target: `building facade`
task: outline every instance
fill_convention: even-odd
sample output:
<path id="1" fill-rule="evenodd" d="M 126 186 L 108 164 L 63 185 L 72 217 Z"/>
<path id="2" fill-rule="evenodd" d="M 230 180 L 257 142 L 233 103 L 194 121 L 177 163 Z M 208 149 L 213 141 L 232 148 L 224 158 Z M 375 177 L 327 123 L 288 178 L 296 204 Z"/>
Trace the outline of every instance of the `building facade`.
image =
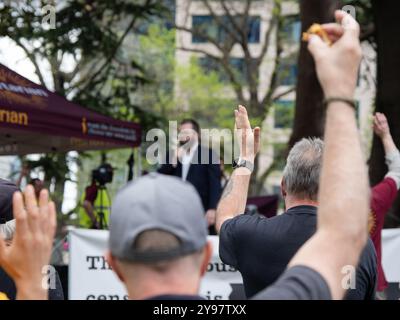
<path id="1" fill-rule="evenodd" d="M 288 23 L 284 27 L 285 38 L 279 72 L 279 86 L 275 92 L 288 92 L 276 101 L 270 111 L 263 124 L 262 131 L 265 143 L 260 154 L 260 173 L 272 165 L 274 158 L 279 158 L 285 151 L 291 132 L 294 117 L 295 97 L 295 91 L 289 92 L 291 88 L 295 88 L 297 76 L 297 55 L 301 34 L 301 25 L 299 20 L 291 17 L 296 17 L 299 11 L 298 2 L 288 1 L 282 3 L 282 15 L 288 17 Z M 220 54 L 215 46 L 204 38 L 189 31 L 195 28 L 204 30 L 218 40 L 224 41 L 224 30 L 215 23 L 215 14 L 221 20 L 226 19 L 226 10 L 219 1 L 208 1 L 209 8 L 203 1 L 195 0 L 176 0 L 175 24 L 180 27 L 176 32 L 176 64 L 181 65 L 189 64 L 193 56 L 197 56 L 199 64 L 203 67 L 205 72 L 209 69 L 218 69 L 204 52 L 214 55 Z M 371 136 L 371 115 L 375 94 L 374 76 L 375 72 L 375 52 L 370 46 L 364 45 L 365 58 L 362 63 L 356 97 L 359 105 L 358 116 L 363 145 L 366 155 L 369 151 Z M 272 0 L 253 1 L 248 12 L 248 38 L 249 50 L 253 56 L 257 56 L 264 45 L 265 35 L 269 28 L 271 20 L 273 5 Z M 276 42 L 272 38 L 259 70 L 258 79 L 259 93 L 263 94 L 269 89 L 272 71 L 274 66 L 275 50 L 274 46 Z M 276 169 L 267 178 L 264 192 L 271 193 L 279 193 L 284 161 L 275 164 Z M 236 45 L 232 48 L 230 63 L 234 65 L 238 72 L 244 72 L 243 67 L 244 54 L 240 46 Z M 245 1 L 226 1 L 233 16 L 244 11 Z M 175 86 L 175 93 L 180 95 L 178 82 Z M 235 98 L 233 90 L 229 93 Z"/>

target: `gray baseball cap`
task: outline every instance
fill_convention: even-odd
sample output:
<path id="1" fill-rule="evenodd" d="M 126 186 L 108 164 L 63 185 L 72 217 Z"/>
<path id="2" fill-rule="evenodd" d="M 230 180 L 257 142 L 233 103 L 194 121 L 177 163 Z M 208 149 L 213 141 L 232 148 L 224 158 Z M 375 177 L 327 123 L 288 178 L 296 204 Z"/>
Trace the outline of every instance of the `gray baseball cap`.
<path id="1" fill-rule="evenodd" d="M 201 201 L 197 192 L 191 184 L 175 177 L 155 173 L 151 173 L 132 182 L 119 191 L 114 200 L 111 211 L 110 224 L 109 247 L 112 255 L 122 260 L 148 263 L 172 259 L 193 253 L 203 248 L 207 241 L 208 230 Z M 166 251 L 137 252 L 134 245 L 137 238 L 143 231 L 160 230 L 170 233 L 179 239 L 179 247 Z"/>

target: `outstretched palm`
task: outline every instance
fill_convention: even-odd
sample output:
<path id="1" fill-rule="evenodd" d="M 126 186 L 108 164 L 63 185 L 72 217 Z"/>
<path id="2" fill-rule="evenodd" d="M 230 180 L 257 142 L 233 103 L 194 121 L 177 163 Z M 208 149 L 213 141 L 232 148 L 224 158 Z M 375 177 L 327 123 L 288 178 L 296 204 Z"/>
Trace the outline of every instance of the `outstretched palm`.
<path id="1" fill-rule="evenodd" d="M 235 110 L 235 125 L 236 137 L 237 137 L 240 150 L 240 158 L 247 160 L 253 161 L 260 148 L 260 128 L 255 126 L 254 131 L 251 127 L 248 117 L 247 111 L 244 106 L 239 105 L 237 110 Z"/>

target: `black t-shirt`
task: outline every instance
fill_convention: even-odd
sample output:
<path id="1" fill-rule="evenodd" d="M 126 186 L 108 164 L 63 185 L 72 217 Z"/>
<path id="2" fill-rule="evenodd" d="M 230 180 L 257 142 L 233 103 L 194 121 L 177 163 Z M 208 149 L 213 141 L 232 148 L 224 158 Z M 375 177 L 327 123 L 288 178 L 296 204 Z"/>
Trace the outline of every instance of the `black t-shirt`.
<path id="1" fill-rule="evenodd" d="M 316 271 L 308 267 L 299 265 L 289 268 L 278 280 L 278 281 L 271 286 L 265 289 L 252 298 L 255 300 L 331 300 L 331 295 L 329 287 L 323 277 Z"/>
<path id="2" fill-rule="evenodd" d="M 223 223 L 220 233 L 219 252 L 221 260 L 239 270 L 243 278 L 244 286 L 247 297 L 251 297 L 275 282 L 285 270 L 288 263 L 302 245 L 315 233 L 317 221 L 317 208 L 312 206 L 299 206 L 290 209 L 284 214 L 269 219 L 256 215 L 240 215 Z M 376 285 L 377 263 L 375 250 L 370 239 L 362 255 L 359 266 L 356 271 L 356 289 L 349 291 L 345 299 L 374 299 Z"/>

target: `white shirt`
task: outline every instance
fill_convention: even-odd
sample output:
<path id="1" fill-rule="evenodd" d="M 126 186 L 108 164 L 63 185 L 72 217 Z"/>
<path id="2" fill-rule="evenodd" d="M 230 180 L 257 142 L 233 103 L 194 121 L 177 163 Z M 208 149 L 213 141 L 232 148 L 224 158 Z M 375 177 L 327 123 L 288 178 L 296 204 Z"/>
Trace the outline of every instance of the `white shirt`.
<path id="1" fill-rule="evenodd" d="M 185 181 L 186 181 L 187 176 L 194 154 L 196 151 L 198 147 L 198 143 L 197 142 L 191 147 L 189 152 L 184 152 L 181 160 L 182 166 L 182 180 Z"/>
<path id="2" fill-rule="evenodd" d="M 386 163 L 388 167 L 389 171 L 386 175 L 385 177 L 389 177 L 393 179 L 396 183 L 397 188 L 399 191 L 400 187 L 400 153 L 397 149 L 393 151 L 386 155 Z"/>
<path id="3" fill-rule="evenodd" d="M 11 240 L 15 231 L 15 226 L 16 228 L 15 221 L 16 220 L 12 220 L 10 221 L 9 221 L 4 224 L 0 224 L 0 235 L 4 235 L 2 236 L 6 239 L 4 240 Z"/>

